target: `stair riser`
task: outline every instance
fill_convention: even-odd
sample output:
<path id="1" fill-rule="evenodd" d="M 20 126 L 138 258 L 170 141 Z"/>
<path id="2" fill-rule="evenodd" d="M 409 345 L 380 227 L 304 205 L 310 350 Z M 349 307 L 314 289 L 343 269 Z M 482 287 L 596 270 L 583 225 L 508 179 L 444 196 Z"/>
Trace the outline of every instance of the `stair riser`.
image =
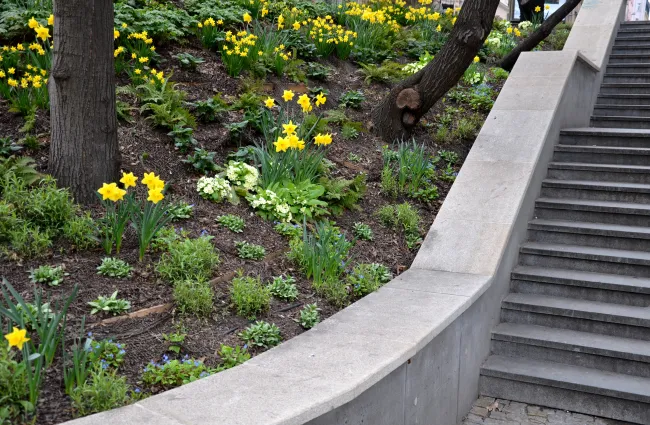
<path id="1" fill-rule="evenodd" d="M 558 169 L 552 168 L 548 170 L 548 178 L 551 178 L 561 180 L 578 180 L 601 181 L 615 182 L 638 183 L 650 184 L 650 173 L 629 173 L 621 172 L 599 171 L 584 170 L 564 169 Z"/>
<path id="2" fill-rule="evenodd" d="M 606 74 L 632 73 L 650 73 L 650 66 L 638 66 L 641 64 L 628 64 L 624 66 L 608 66 L 606 69 Z"/>
<path id="3" fill-rule="evenodd" d="M 650 424 L 650 404 L 642 403 L 611 397 L 592 394 L 576 391 L 507 379 L 491 377 L 481 375 L 479 381 L 479 393 L 485 396 L 566 410 L 640 424 Z"/>
<path id="4" fill-rule="evenodd" d="M 641 44 L 650 44 L 650 36 L 644 35 L 637 35 L 635 36 L 624 36 L 615 40 L 614 47 L 635 46 Z"/>
<path id="5" fill-rule="evenodd" d="M 596 247 L 627 250 L 650 252 L 650 239 L 638 239 L 626 237 L 592 235 L 554 231 L 542 230 L 534 230 L 528 229 L 528 241 L 556 244 L 564 244 Z"/>
<path id="6" fill-rule="evenodd" d="M 614 136 L 574 135 L 560 135 L 560 143 L 564 145 L 596 146 L 625 147 L 650 148 L 650 137 L 636 137 Z"/>
<path id="7" fill-rule="evenodd" d="M 631 105 L 650 106 L 650 96 L 646 97 L 627 96 L 613 97 L 607 97 L 599 96 L 597 99 L 597 105 Z"/>
<path id="8" fill-rule="evenodd" d="M 650 118 L 646 118 L 646 120 L 613 120 L 591 119 L 591 126 L 598 128 L 618 128 L 641 129 L 650 129 Z"/>
<path id="9" fill-rule="evenodd" d="M 600 94 L 650 94 L 650 86 L 618 86 L 614 87 L 606 86 L 602 86 L 601 89 Z M 649 56 L 650 59 L 650 53 Z"/>
<path id="10" fill-rule="evenodd" d="M 641 55 L 650 54 L 650 47 L 645 46 L 641 46 L 640 43 L 632 46 L 613 46 L 611 54 L 630 54 Z"/>
<path id="11" fill-rule="evenodd" d="M 593 114 L 599 116 L 614 116 L 637 117 L 645 117 L 650 119 L 650 109 L 642 109 L 638 108 L 639 105 L 621 105 L 625 108 L 617 108 L 607 107 L 599 103 L 595 108 Z"/>
<path id="12" fill-rule="evenodd" d="M 639 75 L 632 76 L 624 75 L 605 75 L 602 83 L 650 83 L 650 76 L 646 75 L 641 75 L 639 72 Z"/>
<path id="13" fill-rule="evenodd" d="M 597 288 L 587 286 L 571 285 L 515 279 L 511 281 L 511 287 L 514 292 L 532 294 L 553 296 L 600 302 L 614 303 L 639 307 L 646 307 L 650 306 L 650 295 L 628 292 L 617 291 Z"/>
<path id="14" fill-rule="evenodd" d="M 630 56 L 620 55 L 622 56 L 610 57 L 609 64 L 650 64 L 650 57 L 636 56 Z"/>
<path id="15" fill-rule="evenodd" d="M 558 268 L 583 271 L 599 273 L 615 274 L 631 276 L 650 277 L 650 266 L 635 264 L 628 264 L 611 261 L 590 260 L 581 258 L 571 258 L 547 255 L 543 255 L 524 253 L 520 253 L 519 262 L 522 265 L 553 268 Z"/>
<path id="16" fill-rule="evenodd" d="M 645 215 L 627 214 L 620 214 L 608 212 L 590 211 L 561 209 L 541 207 L 537 207 L 535 213 L 535 217 L 542 219 L 566 220 L 625 225 L 650 227 L 650 216 Z"/>
<path id="17" fill-rule="evenodd" d="M 542 361 L 547 361 L 590 368 L 617 373 L 645 377 L 650 377 L 650 364 L 642 362 L 607 356 L 606 353 L 596 354 L 577 351 L 572 351 L 572 347 L 566 347 L 566 349 L 556 348 L 550 348 L 545 346 L 531 345 L 524 342 L 515 342 L 492 339 L 491 344 L 492 354 L 509 357 L 520 357 Z"/>
<path id="18" fill-rule="evenodd" d="M 612 153 L 593 151 L 582 152 L 564 151 L 555 151 L 553 157 L 553 162 L 573 162 L 599 164 L 622 165 L 650 165 L 650 155 L 626 154 Z"/>
<path id="19" fill-rule="evenodd" d="M 589 320 L 581 318 L 563 316 L 524 311 L 515 310 L 503 308 L 501 312 L 501 322 L 514 323 L 542 326 L 573 330 L 620 337 L 644 340 L 650 340 L 650 329 L 638 326 L 633 326 L 617 323 L 613 323 L 597 320 Z"/>
<path id="20" fill-rule="evenodd" d="M 541 193 L 542 197 L 553 198 L 561 198 L 566 199 L 568 198 L 586 200 L 606 201 L 650 204 L 650 193 L 623 192 L 615 191 L 595 190 L 575 189 L 555 188 L 543 187 Z"/>

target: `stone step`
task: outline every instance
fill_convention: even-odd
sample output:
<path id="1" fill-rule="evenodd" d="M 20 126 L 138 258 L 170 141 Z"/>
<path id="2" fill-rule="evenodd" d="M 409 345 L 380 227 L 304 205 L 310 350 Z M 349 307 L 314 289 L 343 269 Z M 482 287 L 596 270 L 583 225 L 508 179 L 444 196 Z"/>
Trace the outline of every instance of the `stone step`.
<path id="1" fill-rule="evenodd" d="M 605 83 L 650 83 L 650 73 L 645 72 L 641 72 L 637 73 L 635 72 L 625 73 L 622 72 L 618 73 L 605 73 L 603 81 Z"/>
<path id="2" fill-rule="evenodd" d="M 598 164 L 623 165 L 646 165 L 650 164 L 650 147 L 623 147 L 601 146 L 567 145 L 559 144 L 554 147 L 553 162 L 574 162 Z"/>
<path id="3" fill-rule="evenodd" d="M 600 94 L 650 94 L 650 83 L 603 83 L 601 86 Z M 647 58 L 650 62 L 650 53 Z"/>
<path id="4" fill-rule="evenodd" d="M 602 105 L 635 105 L 650 106 L 650 95 L 636 94 L 605 94 L 607 95 L 600 94 L 597 98 L 597 104 Z"/>
<path id="5" fill-rule="evenodd" d="M 606 74 L 627 73 L 646 73 L 650 71 L 650 63 L 623 63 L 621 64 L 608 64 L 606 68 Z"/>
<path id="6" fill-rule="evenodd" d="M 639 64 L 637 63 L 646 64 L 650 64 L 650 56 L 643 54 L 637 54 L 626 53 L 622 54 L 610 54 L 609 59 L 608 65 L 623 64 Z"/>
<path id="7" fill-rule="evenodd" d="M 511 272 L 512 288 L 514 292 L 580 299 L 601 302 L 605 302 L 643 307 L 650 306 L 650 279 L 631 276 L 617 275 L 572 270 L 526 266 L 518 266 Z"/>
<path id="8" fill-rule="evenodd" d="M 643 117 L 650 120 L 650 105 L 623 104 L 619 105 L 605 104 L 599 102 L 595 105 L 593 114 L 596 116 L 617 117 Z"/>
<path id="9" fill-rule="evenodd" d="M 560 144 L 565 145 L 599 146 L 618 147 L 638 147 L 642 148 L 646 147 L 650 148 L 650 130 L 624 129 L 604 129 L 591 127 L 589 128 L 579 128 L 562 130 L 560 134 Z M 650 95 L 648 99 L 650 102 Z"/>
<path id="10" fill-rule="evenodd" d="M 596 369 L 611 372 L 648 378 L 650 374 L 650 341 L 637 340 L 597 334 L 525 324 L 502 323 L 493 330 L 491 346 L 493 355 L 547 361 Z"/>
<path id="11" fill-rule="evenodd" d="M 645 277 L 650 277 L 650 253 L 647 252 L 575 245 L 532 242 L 524 242 L 520 248 L 519 264 L 525 266 L 567 269 L 598 273 Z M 650 314 L 650 308 L 647 313 Z"/>
<path id="12" fill-rule="evenodd" d="M 608 201 L 634 203 L 650 203 L 650 185 L 644 184 L 616 182 L 607 182 L 580 180 L 567 180 L 545 179 L 542 183 L 541 197 L 560 198 L 583 199 L 601 201 Z"/>
<path id="13" fill-rule="evenodd" d="M 534 219 L 529 222 L 528 229 L 528 241 L 543 243 L 576 245 L 592 247 L 610 248 L 620 250 L 632 250 L 650 252 L 650 228 L 638 226 L 629 226 L 614 224 L 587 222 L 581 222 L 562 220 Z"/>
<path id="14" fill-rule="evenodd" d="M 626 305 L 622 305 L 533 294 L 511 293 L 503 300 L 501 315 L 501 321 L 507 323 L 515 323 L 551 327 L 633 339 L 650 341 L 650 309 L 643 307 L 637 307 Z"/>
<path id="15" fill-rule="evenodd" d="M 604 128 L 621 128 L 644 129 L 650 129 L 650 117 L 636 116 L 602 116 L 592 115 L 591 120 L 591 124 L 593 127 Z"/>
<path id="16" fill-rule="evenodd" d="M 564 364 L 527 359 L 498 356 L 490 356 L 482 366 L 479 384 L 479 391 L 481 395 L 571 411 L 600 417 L 605 414 L 612 419 L 640 424 L 650 424 L 650 379 Z"/>
<path id="17" fill-rule="evenodd" d="M 625 33 L 617 36 L 615 40 L 614 46 L 632 46 L 640 44 L 650 44 L 650 32 L 646 34 L 640 33 L 642 34 L 633 34 Z"/>
<path id="18" fill-rule="evenodd" d="M 615 44 L 612 48 L 612 54 L 624 54 L 628 53 L 633 54 L 646 54 L 650 53 L 650 44 L 644 43 L 635 43 L 631 45 L 625 45 Z"/>
<path id="19" fill-rule="evenodd" d="M 607 164 L 581 163 L 561 162 L 549 162 L 547 178 L 562 180 L 582 180 L 605 181 L 650 184 L 650 166 L 623 165 Z"/>
<path id="20" fill-rule="evenodd" d="M 539 198 L 536 202 L 535 217 L 545 219 L 567 220 L 619 224 L 634 226 L 645 226 L 650 227 L 650 205 L 619 202 L 578 199 Z"/>

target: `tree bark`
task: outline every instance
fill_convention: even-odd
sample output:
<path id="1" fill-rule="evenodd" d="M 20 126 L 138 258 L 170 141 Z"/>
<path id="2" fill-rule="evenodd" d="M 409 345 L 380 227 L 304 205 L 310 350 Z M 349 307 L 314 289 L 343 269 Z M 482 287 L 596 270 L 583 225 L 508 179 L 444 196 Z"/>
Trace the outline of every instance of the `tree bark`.
<path id="1" fill-rule="evenodd" d="M 117 141 L 117 131 L 114 59 L 114 23 L 113 0 L 54 0 L 53 63 L 49 83 L 51 126 L 51 141 L 49 161 L 49 171 L 61 186 L 69 187 L 76 201 L 86 205 L 97 201 L 96 191 L 103 182 L 112 182 L 117 180 L 119 168 L 119 153 Z"/>
<path id="2" fill-rule="evenodd" d="M 456 84 L 472 61 L 490 33 L 499 0 L 466 0 L 459 14 L 448 40 L 432 61 L 420 71 L 397 84 L 372 112 L 373 130 L 387 143 L 406 138 L 420 119 L 446 92 Z"/>
<path id="3" fill-rule="evenodd" d="M 543 22 L 540 27 L 523 40 L 509 53 L 504 57 L 499 65 L 502 68 L 509 71 L 513 68 L 520 54 L 525 51 L 530 51 L 535 48 L 538 44 L 551 34 L 552 30 L 582 1 L 580 0 L 568 0 Z"/>

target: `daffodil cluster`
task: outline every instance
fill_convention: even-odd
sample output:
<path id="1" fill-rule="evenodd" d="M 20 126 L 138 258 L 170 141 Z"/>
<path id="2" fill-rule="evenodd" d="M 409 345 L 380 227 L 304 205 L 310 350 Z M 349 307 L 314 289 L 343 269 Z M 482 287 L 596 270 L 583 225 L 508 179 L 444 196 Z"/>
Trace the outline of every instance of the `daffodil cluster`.
<path id="1" fill-rule="evenodd" d="M 225 34 L 225 41 L 222 47 L 222 59 L 229 75 L 233 76 L 237 76 L 244 70 L 250 69 L 252 64 L 259 59 L 261 49 L 258 45 L 258 36 L 245 30 L 237 32 L 227 31 Z"/>
<path id="2" fill-rule="evenodd" d="M 197 27 L 198 31 L 198 35 L 204 47 L 212 49 L 217 46 L 217 41 L 221 32 L 221 28 L 222 28 L 225 22 L 221 19 L 215 20 L 214 18 L 210 17 L 201 22 L 198 22 Z"/>
<path id="3" fill-rule="evenodd" d="M 357 37 L 357 33 L 335 23 L 333 19 L 330 15 L 308 20 L 306 25 L 308 38 L 313 42 L 319 55 L 326 58 L 336 50 L 338 58 L 346 59 L 351 49 L 354 45 L 354 41 Z"/>
<path id="4" fill-rule="evenodd" d="M 125 36 L 116 28 L 114 32 L 115 41 L 117 46 L 114 51 L 116 73 L 120 74 L 125 70 L 129 76 L 133 78 L 144 78 L 146 73 L 150 70 L 152 63 L 156 61 L 159 55 L 156 52 L 156 48 L 153 44 L 153 38 L 150 37 L 147 31 L 137 32 L 132 32 Z M 158 76 L 158 73 L 148 76 L 152 83 L 163 80 L 162 76 Z M 122 32 L 126 32 L 129 28 L 127 24 L 123 23 L 121 27 Z"/>

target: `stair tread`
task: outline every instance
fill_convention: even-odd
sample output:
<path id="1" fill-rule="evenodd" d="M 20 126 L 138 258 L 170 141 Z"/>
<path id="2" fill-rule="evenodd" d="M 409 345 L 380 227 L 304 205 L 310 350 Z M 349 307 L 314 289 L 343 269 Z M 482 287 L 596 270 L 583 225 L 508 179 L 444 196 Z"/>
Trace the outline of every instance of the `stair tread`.
<path id="1" fill-rule="evenodd" d="M 558 348 L 579 353 L 587 353 L 604 355 L 638 361 L 650 362 L 650 341 L 647 341 L 566 329 L 546 327 L 542 326 L 516 323 L 501 323 L 492 331 L 493 339 L 505 341 L 512 341 L 547 347 Z"/>
<path id="2" fill-rule="evenodd" d="M 610 104 L 602 104 L 597 103 L 594 108 L 597 109 L 614 109 L 627 110 L 634 109 L 645 110 L 650 109 L 650 105 L 628 105 Z"/>
<path id="3" fill-rule="evenodd" d="M 549 162 L 549 169 L 572 169 L 596 171 L 634 172 L 650 172 L 650 166 L 636 165 L 603 164 L 595 163 L 573 162 L 556 162 Z"/>
<path id="4" fill-rule="evenodd" d="M 631 183 L 623 182 L 596 181 L 586 180 L 569 180 L 549 179 L 547 178 L 542 181 L 543 186 L 552 187 L 570 186 L 575 187 L 592 188 L 615 189 L 622 191 L 628 190 L 633 191 L 650 191 L 650 184 Z"/>
<path id="5" fill-rule="evenodd" d="M 631 260 L 637 260 L 650 262 L 650 252 L 626 250 L 607 248 L 578 245 L 544 243 L 534 242 L 525 242 L 521 244 L 521 251 L 552 251 L 560 253 L 567 253 L 616 258 L 623 258 Z M 650 309 L 647 311 L 650 313 Z"/>
<path id="6" fill-rule="evenodd" d="M 650 147 L 637 147 L 615 146 L 587 145 L 574 145 L 558 144 L 554 147 L 556 151 L 584 152 L 605 153 L 615 153 L 638 154 L 650 154 Z M 650 120 L 649 116 L 647 120 Z"/>
<path id="7" fill-rule="evenodd" d="M 615 224 L 587 222 L 541 219 L 533 219 L 528 223 L 535 226 L 552 226 L 579 229 L 587 229 L 605 231 L 622 232 L 633 233 L 650 237 L 650 227 L 638 226 L 632 226 Z"/>
<path id="8" fill-rule="evenodd" d="M 600 320 L 592 316 L 599 316 L 601 321 L 605 321 L 609 323 L 623 323 L 638 326 L 650 326 L 650 308 L 578 299 L 535 294 L 517 293 L 509 293 L 503 301 L 503 308 L 527 311 L 537 311 L 544 310 L 544 314 L 573 317 L 579 319 L 583 319 Z"/>
<path id="9" fill-rule="evenodd" d="M 600 115 L 592 114 L 591 119 L 610 121 L 620 120 L 635 121 L 650 121 L 650 117 L 637 116 L 615 115 Z"/>
<path id="10" fill-rule="evenodd" d="M 551 279 L 562 282 L 583 282 L 583 286 L 587 286 L 587 283 L 607 288 L 608 289 L 620 290 L 629 292 L 650 293 L 650 278 L 646 278 L 634 276 L 600 273 L 558 268 L 551 268 L 519 265 L 514 268 L 512 272 L 512 279 L 521 279 L 540 280 L 545 281 Z"/>
<path id="11" fill-rule="evenodd" d="M 559 198 L 550 198 L 542 197 L 537 199 L 536 203 L 542 203 L 560 205 L 577 205 L 587 207 L 591 207 L 595 209 L 616 209 L 632 211 L 641 211 L 650 213 L 650 205 L 646 204 L 611 201 L 589 200 L 585 199 Z"/>
<path id="12" fill-rule="evenodd" d="M 602 395 L 618 397 L 635 401 L 650 402 L 650 378 L 645 378 L 583 367 L 524 358 L 516 358 L 492 355 L 486 360 L 481 369 L 482 375 L 540 384 Z"/>
<path id="13" fill-rule="evenodd" d="M 625 82 L 621 82 L 619 83 L 604 83 L 600 86 L 603 87 L 650 87 L 650 83 L 643 83 Z"/>
<path id="14" fill-rule="evenodd" d="M 563 129 L 561 132 L 562 135 L 592 135 L 596 136 L 600 135 L 629 136 L 646 136 L 650 138 L 650 129 L 632 129 L 610 128 L 605 128 L 585 127 L 583 128 L 573 128 Z M 610 95 L 613 96 L 624 96 L 622 95 Z M 650 99 L 650 94 L 646 96 Z"/>

